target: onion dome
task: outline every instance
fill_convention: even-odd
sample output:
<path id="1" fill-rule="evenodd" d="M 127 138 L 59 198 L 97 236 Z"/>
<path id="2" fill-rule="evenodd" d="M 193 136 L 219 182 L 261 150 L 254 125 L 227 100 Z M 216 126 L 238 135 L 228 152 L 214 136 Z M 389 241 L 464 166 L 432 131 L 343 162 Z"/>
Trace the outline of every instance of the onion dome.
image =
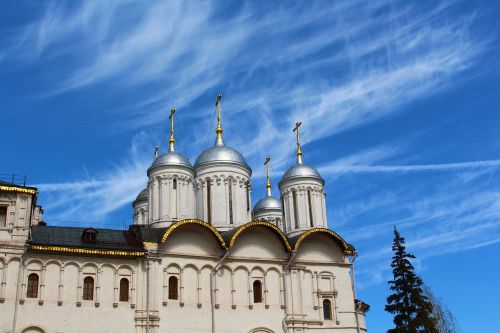
<path id="1" fill-rule="evenodd" d="M 264 211 L 271 210 L 281 210 L 281 204 L 280 200 L 272 196 L 266 196 L 257 202 L 253 210 L 255 215 L 256 214 Z"/>
<path id="2" fill-rule="evenodd" d="M 222 162 L 223 163 L 233 164 L 244 168 L 251 174 L 251 169 L 243 156 L 240 152 L 233 148 L 225 146 L 222 136 L 223 130 L 221 126 L 220 107 L 220 100 L 222 96 L 220 93 L 217 100 L 217 104 L 218 118 L 217 116 L 218 124 L 216 130 L 216 140 L 214 146 L 203 151 L 197 159 L 194 165 L 195 168 L 206 165 L 214 164 Z"/>
<path id="3" fill-rule="evenodd" d="M 248 165 L 242 154 L 235 149 L 230 147 L 225 146 L 223 142 L 222 143 L 218 143 L 214 146 L 202 152 L 202 153 L 197 159 L 195 163 L 194 167 L 197 168 L 204 165 L 223 162 L 238 165 L 245 168 L 251 173 L 251 169 Z"/>
<path id="4" fill-rule="evenodd" d="M 291 167 L 286 171 L 281 180 L 281 182 L 291 179 L 296 178 L 314 178 L 318 180 L 324 184 L 324 180 L 316 169 L 303 163 L 304 162 L 297 162 L 297 164 Z"/>
<path id="5" fill-rule="evenodd" d="M 148 188 L 144 188 L 138 195 L 135 200 L 134 202 L 142 201 L 144 200 L 148 200 L 149 193 Z"/>
<path id="6" fill-rule="evenodd" d="M 181 154 L 177 152 L 173 151 L 169 151 L 169 152 L 162 154 L 156 158 L 155 159 L 152 164 L 150 168 L 150 169 L 155 167 L 158 166 L 165 165 L 178 166 L 182 166 L 190 168 L 192 168 L 192 166 L 188 158 Z"/>

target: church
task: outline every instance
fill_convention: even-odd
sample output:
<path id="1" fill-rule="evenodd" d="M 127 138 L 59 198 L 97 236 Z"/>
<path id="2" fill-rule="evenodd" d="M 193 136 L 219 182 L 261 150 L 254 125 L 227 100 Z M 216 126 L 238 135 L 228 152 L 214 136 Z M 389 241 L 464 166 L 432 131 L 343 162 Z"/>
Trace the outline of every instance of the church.
<path id="1" fill-rule="evenodd" d="M 294 128 L 297 142 L 296 161 L 283 175 L 278 183 L 279 195 L 274 195 L 269 175 L 270 157 L 265 162 L 267 179 L 265 195 L 252 207 L 252 170 L 241 153 L 224 142 L 221 115 L 221 95 L 217 95 L 217 118 L 215 144 L 201 153 L 193 164 L 182 153 L 175 150 L 174 122 L 175 108 L 170 113 L 170 134 L 168 151 L 161 154 L 157 146 L 154 159 L 146 172 L 145 186 L 133 203 L 133 221 L 127 230 L 54 226 L 47 225 L 43 220 L 43 208 L 37 204 L 38 188 L 0 181 L 0 333 L 154 333 L 167 332 L 268 333 L 327 332 L 350 333 L 366 332 L 365 314 L 370 307 L 357 298 L 354 275 L 355 247 L 328 227 L 325 182 L 316 169 L 304 162 L 300 139 L 300 121 Z"/>

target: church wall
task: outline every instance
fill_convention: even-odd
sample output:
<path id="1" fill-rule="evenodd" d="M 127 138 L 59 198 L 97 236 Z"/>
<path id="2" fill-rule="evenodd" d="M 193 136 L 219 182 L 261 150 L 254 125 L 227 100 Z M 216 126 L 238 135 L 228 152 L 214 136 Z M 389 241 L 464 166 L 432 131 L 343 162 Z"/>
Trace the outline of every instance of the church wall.
<path id="1" fill-rule="evenodd" d="M 0 332 L 10 332 L 12 327 L 16 296 L 18 291 L 16 331 L 20 332 L 25 328 L 32 326 L 40 327 L 46 332 L 96 332 L 111 331 L 134 332 L 134 313 L 135 301 L 132 297 L 136 285 L 134 273 L 137 269 L 137 261 L 129 260 L 120 260 L 105 258 L 90 258 L 27 254 L 19 276 L 19 257 L 13 257 L 7 264 L 4 277 L 3 261 L 0 267 L 0 281 L 4 291 L 4 300 L 0 304 L 0 312 L 13 314 L 8 316 L 0 316 Z M 116 281 L 123 277 L 129 279 L 131 287 L 129 291 L 131 298 L 128 302 L 120 302 Z M 94 278 L 93 300 L 82 300 L 82 282 L 85 276 L 90 276 Z M 37 274 L 39 279 L 36 298 L 27 297 L 29 274 Z M 19 289 L 16 288 L 18 275 L 21 282 Z"/>
<path id="2" fill-rule="evenodd" d="M 38 326 L 49 332 L 101 332 L 104 322 L 107 331 L 135 332 L 135 317 L 145 309 L 145 272 L 140 261 L 99 258 L 85 258 L 29 254 L 25 264 L 22 293 L 23 303 L 19 304 L 18 327 Z M 264 327 L 281 333 L 282 320 L 285 313 L 284 304 L 283 266 L 286 262 L 286 254 L 275 235 L 260 227 L 253 227 L 240 235 L 234 249 L 213 281 L 216 290 L 213 301 L 216 327 L 216 332 L 248 332 L 258 327 Z M 196 230 L 199 234 L 195 241 L 207 240 L 204 249 L 214 249 L 217 243 L 208 232 L 204 234 L 201 228 L 191 230 L 187 228 L 178 230 L 169 237 L 165 245 L 171 246 L 178 253 L 163 253 L 168 247 L 160 247 L 160 252 L 150 259 L 150 303 L 151 315 L 160 318 L 158 330 L 154 331 L 152 322 L 152 333 L 160 332 L 166 329 L 178 332 L 211 332 L 211 314 L 210 279 L 211 271 L 222 255 L 221 251 L 216 255 L 201 254 L 200 249 L 192 250 L 183 242 L 193 236 L 192 231 Z M 339 332 L 355 332 L 350 329 L 339 329 L 343 327 L 356 327 L 353 312 L 353 299 L 348 265 L 344 263 L 332 264 L 331 258 L 326 262 L 323 257 L 311 258 L 310 248 L 323 239 L 311 236 L 311 240 L 304 241 L 291 268 L 288 287 L 289 313 L 299 314 L 308 328 L 332 328 Z M 25 297 L 27 276 L 30 271 L 45 274 L 43 304 L 39 303 L 40 298 L 30 299 Z M 11 261 L 7 276 L 8 299 L 0 306 L 0 310 L 13 309 L 18 262 Z M 131 302 L 117 302 L 117 281 L 123 276 L 130 278 L 132 288 L 139 285 L 136 298 L 130 290 Z M 95 300 L 90 301 L 81 300 L 83 276 L 92 276 L 96 278 Z M 322 309 L 321 300 L 325 297 L 331 298 L 335 310 L 333 321 L 322 322 Z M 168 277 L 173 275 L 179 278 L 179 300 L 168 300 Z M 262 282 L 262 303 L 255 303 L 253 297 L 253 283 L 256 279 Z M 10 327 L 11 319 L 0 319 L 0 327 Z M 263 244 L 271 246 L 261 253 L 254 252 Z M 274 258 L 268 255 L 275 252 Z M 326 244 L 319 244 L 324 249 Z M 135 302 L 135 308 L 130 307 Z"/>

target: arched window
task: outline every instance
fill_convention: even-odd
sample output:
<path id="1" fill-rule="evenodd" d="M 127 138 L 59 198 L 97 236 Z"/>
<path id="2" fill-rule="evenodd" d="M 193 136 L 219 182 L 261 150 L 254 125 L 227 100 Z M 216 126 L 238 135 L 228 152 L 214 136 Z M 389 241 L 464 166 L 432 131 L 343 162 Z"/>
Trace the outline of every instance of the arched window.
<path id="1" fill-rule="evenodd" d="M 176 190 L 177 188 L 177 179 L 174 178 L 173 180 L 172 187 L 173 185 L 173 190 Z"/>
<path id="2" fill-rule="evenodd" d="M 94 280 L 92 277 L 88 276 L 84 278 L 83 291 L 83 300 L 93 300 L 94 288 Z"/>
<path id="3" fill-rule="evenodd" d="M 168 282 L 168 298 L 173 300 L 177 300 L 178 298 L 178 281 L 177 277 L 173 276 L 170 276 Z"/>
<path id="4" fill-rule="evenodd" d="M 323 302 L 323 310 L 324 320 L 332 320 L 332 310 L 331 301 L 328 299 L 324 299 Z"/>
<path id="5" fill-rule="evenodd" d="M 297 230 L 300 226 L 299 227 L 298 214 L 297 198 L 297 194 L 295 190 L 293 190 L 292 193 L 293 208 L 294 212 L 295 227 Z"/>
<path id="6" fill-rule="evenodd" d="M 120 286 L 119 301 L 124 302 L 128 302 L 129 300 L 129 282 L 127 278 L 122 278 L 120 281 Z"/>
<path id="7" fill-rule="evenodd" d="M 253 283 L 253 293 L 254 303 L 262 303 L 262 284 L 260 280 L 255 280 Z"/>
<path id="8" fill-rule="evenodd" d="M 313 218 L 312 206 L 311 191 L 309 190 L 307 191 L 308 195 L 308 200 L 309 212 L 310 226 L 313 227 L 314 227 Z"/>
<path id="9" fill-rule="evenodd" d="M 33 273 L 31 273 L 28 277 L 27 294 L 27 298 L 37 298 L 38 296 L 38 292 L 39 278 L 37 274 Z"/>

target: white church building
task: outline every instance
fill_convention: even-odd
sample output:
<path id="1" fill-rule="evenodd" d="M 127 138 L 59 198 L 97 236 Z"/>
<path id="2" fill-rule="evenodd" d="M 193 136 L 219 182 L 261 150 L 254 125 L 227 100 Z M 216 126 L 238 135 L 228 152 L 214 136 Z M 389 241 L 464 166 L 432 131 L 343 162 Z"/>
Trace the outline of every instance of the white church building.
<path id="1" fill-rule="evenodd" d="M 133 222 L 127 230 L 50 226 L 42 220 L 43 210 L 37 203 L 37 188 L 0 181 L 0 333 L 103 333 L 218 332 L 260 333 L 323 332 L 354 333 L 366 332 L 365 314 L 369 306 L 356 298 L 354 278 L 354 247 L 328 227 L 324 180 L 315 168 L 303 162 L 299 132 L 300 122 L 295 129 L 297 140 L 297 162 L 283 174 L 279 184 L 279 196 L 273 196 L 267 160 L 266 195 L 252 207 L 251 198 L 251 169 L 242 154 L 223 142 L 219 95 L 217 99 L 218 121 L 214 146 L 202 152 L 193 164 L 180 152 L 175 151 L 174 122 L 175 108 L 171 113 L 171 131 L 168 152 L 161 154 L 156 151 L 154 160 L 147 171 L 147 187 L 139 193 L 133 204 Z"/>

